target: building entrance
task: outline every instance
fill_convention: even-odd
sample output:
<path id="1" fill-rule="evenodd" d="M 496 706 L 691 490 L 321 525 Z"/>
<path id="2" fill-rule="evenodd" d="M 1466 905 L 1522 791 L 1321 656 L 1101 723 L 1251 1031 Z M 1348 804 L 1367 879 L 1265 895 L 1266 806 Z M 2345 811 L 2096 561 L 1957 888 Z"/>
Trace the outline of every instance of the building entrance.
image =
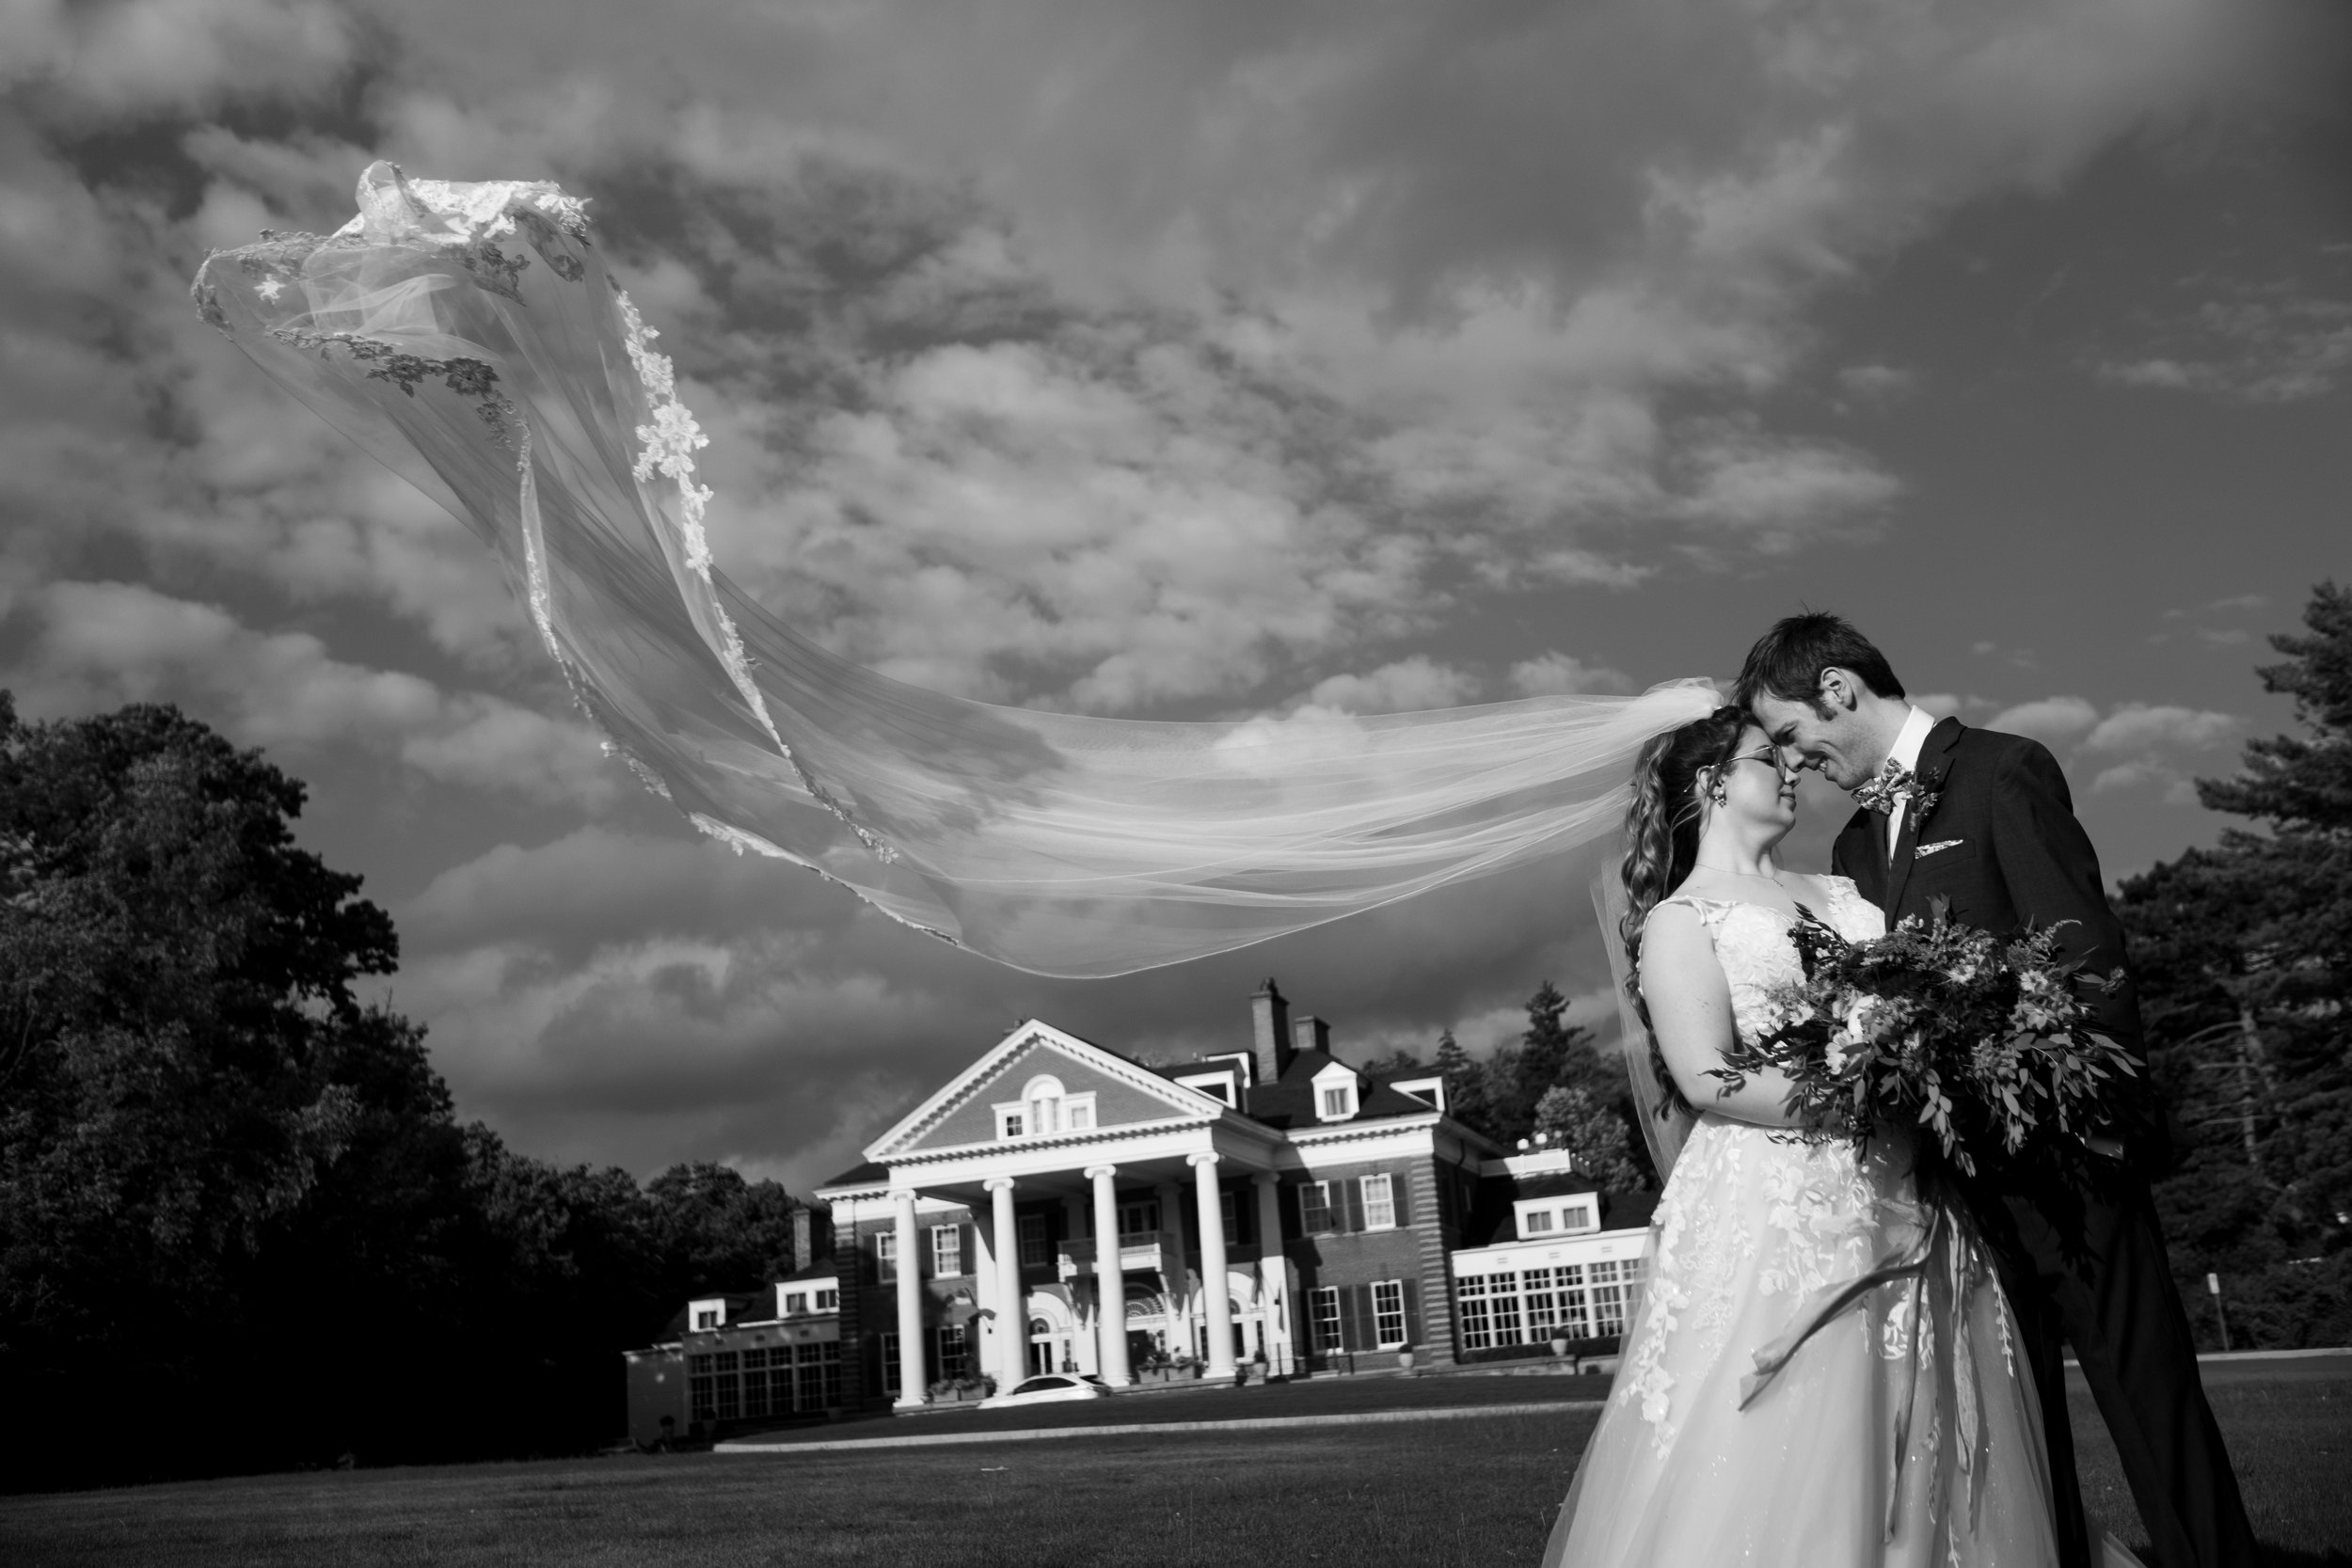
<path id="1" fill-rule="evenodd" d="M 1045 1318 L 1031 1319 L 1028 1370 L 1031 1376 L 1057 1372 L 1069 1358 L 1069 1336 L 1057 1332 Z"/>

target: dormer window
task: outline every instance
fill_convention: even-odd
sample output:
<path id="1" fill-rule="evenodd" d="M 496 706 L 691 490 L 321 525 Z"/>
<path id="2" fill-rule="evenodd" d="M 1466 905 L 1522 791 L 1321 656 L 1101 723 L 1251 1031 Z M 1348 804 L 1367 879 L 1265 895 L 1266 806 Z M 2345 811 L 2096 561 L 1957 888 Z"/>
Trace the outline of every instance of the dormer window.
<path id="1" fill-rule="evenodd" d="M 1020 1101 L 994 1106 L 999 1139 L 1007 1140 L 1044 1136 L 1059 1132 L 1092 1131 L 1097 1123 L 1094 1093 L 1066 1094 L 1061 1081 L 1050 1075 L 1040 1075 L 1024 1086 Z"/>
<path id="2" fill-rule="evenodd" d="M 1586 1233 L 1597 1228 L 1595 1200 L 1589 1194 L 1578 1197 L 1520 1200 L 1515 1204 L 1518 1235 L 1521 1239 L 1549 1238 L 1555 1236 Z"/>
<path id="3" fill-rule="evenodd" d="M 726 1305 L 723 1298 L 705 1298 L 691 1302 L 689 1307 L 689 1321 L 694 1331 L 713 1331 L 724 1326 L 726 1320 Z"/>
<path id="4" fill-rule="evenodd" d="M 783 1315 L 792 1315 L 808 1312 L 808 1293 L 804 1291 L 791 1291 L 785 1293 L 783 1300 Z"/>
<path id="5" fill-rule="evenodd" d="M 1335 1063 L 1315 1075 L 1313 1081 L 1314 1103 L 1318 1119 L 1327 1122 L 1349 1119 L 1358 1115 L 1360 1107 L 1359 1079 L 1351 1069 Z"/>
<path id="6" fill-rule="evenodd" d="M 1216 1071 L 1184 1074 L 1176 1078 L 1177 1083 L 1216 1100 L 1230 1107 L 1238 1106 L 1237 1075 L 1232 1069 L 1221 1069 Z"/>

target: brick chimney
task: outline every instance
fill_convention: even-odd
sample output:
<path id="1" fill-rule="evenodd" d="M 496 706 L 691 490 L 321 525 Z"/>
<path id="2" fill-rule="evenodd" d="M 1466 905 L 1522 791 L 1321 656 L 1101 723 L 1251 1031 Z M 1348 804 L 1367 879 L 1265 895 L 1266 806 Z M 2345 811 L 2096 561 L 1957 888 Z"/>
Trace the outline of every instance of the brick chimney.
<path id="1" fill-rule="evenodd" d="M 1287 1003 L 1271 976 L 1252 998 L 1255 1065 L 1258 1084 L 1267 1085 L 1278 1083 L 1293 1058 L 1292 1034 Z"/>
<path id="2" fill-rule="evenodd" d="M 1328 1054 L 1330 1049 L 1328 1022 L 1311 1015 L 1305 1015 L 1296 1020 L 1294 1025 L 1295 1054 L 1319 1052 Z"/>

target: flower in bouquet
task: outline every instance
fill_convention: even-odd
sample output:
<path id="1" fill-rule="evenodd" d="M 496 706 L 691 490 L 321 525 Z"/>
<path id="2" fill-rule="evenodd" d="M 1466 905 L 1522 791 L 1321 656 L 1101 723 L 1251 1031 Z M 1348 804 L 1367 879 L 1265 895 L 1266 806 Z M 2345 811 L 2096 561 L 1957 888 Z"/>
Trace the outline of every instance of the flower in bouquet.
<path id="1" fill-rule="evenodd" d="M 1952 922 L 1941 899 L 1924 922 L 1913 916 L 1875 941 L 1850 942 L 1802 907 L 1793 934 L 1803 975 L 1772 990 L 1772 1024 L 1753 1042 L 1737 1042 L 1715 1075 L 1738 1089 L 1751 1074 L 1778 1073 L 1788 1085 L 1786 1105 L 1801 1137 L 1865 1142 L 1897 1126 L 1916 1126 L 1934 1133 L 1933 1149 L 1962 1172 L 1974 1173 L 1981 1161 L 2070 1165 L 2106 1121 L 2108 1086 L 2137 1069 L 2123 1047 L 2096 1032 L 2077 963 L 2058 957 L 2056 927 L 2010 940 Z"/>

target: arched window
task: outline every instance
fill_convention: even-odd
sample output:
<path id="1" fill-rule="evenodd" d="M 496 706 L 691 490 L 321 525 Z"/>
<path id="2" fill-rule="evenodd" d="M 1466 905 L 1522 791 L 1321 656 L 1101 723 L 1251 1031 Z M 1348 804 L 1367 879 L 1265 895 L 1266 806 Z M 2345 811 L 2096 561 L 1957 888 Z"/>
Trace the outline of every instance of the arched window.
<path id="1" fill-rule="evenodd" d="M 1032 1135 L 1047 1134 L 1062 1130 L 1061 1102 L 1064 1091 L 1059 1080 L 1049 1075 L 1032 1079 L 1024 1090 L 1023 1099 L 1028 1108 L 1029 1131 Z"/>

